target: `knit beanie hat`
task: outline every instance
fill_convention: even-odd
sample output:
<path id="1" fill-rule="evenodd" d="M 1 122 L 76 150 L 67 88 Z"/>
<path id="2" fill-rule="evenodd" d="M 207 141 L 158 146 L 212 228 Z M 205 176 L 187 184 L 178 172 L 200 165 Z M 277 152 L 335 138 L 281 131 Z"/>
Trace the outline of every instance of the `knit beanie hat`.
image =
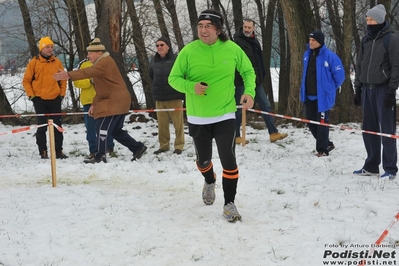
<path id="1" fill-rule="evenodd" d="M 311 33 L 310 32 L 309 38 L 313 38 L 314 39 L 322 46 L 324 45 L 325 36 L 324 35 L 320 30 L 317 30 L 315 31 Z"/>
<path id="2" fill-rule="evenodd" d="M 169 48 L 171 48 L 171 44 L 169 40 L 168 38 L 167 40 L 167 38 L 163 36 L 159 38 L 156 42 L 161 41 L 165 43 L 165 44 L 169 46 Z"/>
<path id="3" fill-rule="evenodd" d="M 42 38 L 41 38 L 39 42 L 39 51 L 40 51 L 45 47 L 48 45 L 54 45 L 53 41 L 51 40 L 49 36 L 47 36 Z"/>
<path id="4" fill-rule="evenodd" d="M 90 42 L 88 48 L 87 46 L 87 51 L 104 51 L 106 50 L 104 45 L 102 44 L 101 43 L 101 42 L 99 38 L 94 38 L 92 42 Z"/>
<path id="5" fill-rule="evenodd" d="M 366 13 L 366 17 L 372 17 L 378 24 L 382 24 L 385 20 L 386 12 L 385 6 L 382 4 L 378 4 L 372 8 Z"/>
<path id="6" fill-rule="evenodd" d="M 209 20 L 219 26 L 218 27 L 218 28 L 222 27 L 224 23 L 224 21 L 221 15 L 217 11 L 213 10 L 206 10 L 202 12 L 201 13 L 198 18 L 198 22 L 197 23 L 201 21 L 202 20 Z"/>

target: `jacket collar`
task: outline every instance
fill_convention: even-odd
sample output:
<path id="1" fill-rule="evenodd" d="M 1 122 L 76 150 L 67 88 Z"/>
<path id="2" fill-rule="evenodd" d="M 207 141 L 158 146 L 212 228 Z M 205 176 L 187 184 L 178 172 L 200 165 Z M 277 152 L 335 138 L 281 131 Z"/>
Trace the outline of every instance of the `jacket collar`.
<path id="1" fill-rule="evenodd" d="M 96 63 L 102 59 L 107 57 L 110 56 L 109 52 L 105 52 L 96 60 L 95 64 Z"/>

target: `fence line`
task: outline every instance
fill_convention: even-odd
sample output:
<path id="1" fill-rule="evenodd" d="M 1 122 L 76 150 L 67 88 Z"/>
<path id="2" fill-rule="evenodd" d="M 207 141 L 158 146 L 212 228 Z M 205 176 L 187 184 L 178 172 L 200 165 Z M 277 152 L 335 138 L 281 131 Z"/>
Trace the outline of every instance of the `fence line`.
<path id="1" fill-rule="evenodd" d="M 252 112 L 286 119 L 301 122 L 308 123 L 335 128 L 342 130 L 358 131 L 362 133 L 371 134 L 391 138 L 399 139 L 399 136 L 394 134 L 390 134 L 371 131 L 359 129 L 341 125 L 337 125 L 300 118 L 291 116 L 278 114 L 264 111 L 257 110 L 249 108 L 247 110 Z M 0 118 L 15 118 L 26 117 L 49 116 L 60 116 L 77 115 L 81 115 L 88 114 L 88 112 L 63 112 L 59 113 L 35 114 L 22 114 L 4 115 L 0 115 Z M 148 113 L 152 112 L 173 111 L 185 111 L 187 108 L 169 108 L 167 109 L 146 109 L 130 110 L 129 113 Z M 13 130 L 12 134 L 32 129 L 28 127 Z M 56 126 L 59 131 L 63 132 L 63 128 Z M 0 133 L 0 136 L 8 134 L 8 132 Z M 244 108 L 240 104 L 237 108 Z"/>

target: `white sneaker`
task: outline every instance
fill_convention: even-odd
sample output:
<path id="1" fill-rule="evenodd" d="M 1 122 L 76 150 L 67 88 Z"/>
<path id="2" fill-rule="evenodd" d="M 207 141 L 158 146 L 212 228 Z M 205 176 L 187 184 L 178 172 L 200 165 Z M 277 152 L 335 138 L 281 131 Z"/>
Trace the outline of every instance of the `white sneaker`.
<path id="1" fill-rule="evenodd" d="M 362 168 L 363 169 L 357 170 L 356 169 L 353 173 L 353 174 L 361 176 L 379 176 L 379 173 L 375 173 L 369 172 Z"/>
<path id="2" fill-rule="evenodd" d="M 204 182 L 204 185 L 202 193 L 203 202 L 207 205 L 211 205 L 214 203 L 215 199 L 215 182 L 211 184 Z"/>
<path id="3" fill-rule="evenodd" d="M 242 221 L 242 217 L 241 216 L 238 212 L 236 207 L 234 203 L 229 203 L 223 207 L 223 217 L 226 218 L 227 221 L 232 222 L 239 221 L 237 220 Z"/>

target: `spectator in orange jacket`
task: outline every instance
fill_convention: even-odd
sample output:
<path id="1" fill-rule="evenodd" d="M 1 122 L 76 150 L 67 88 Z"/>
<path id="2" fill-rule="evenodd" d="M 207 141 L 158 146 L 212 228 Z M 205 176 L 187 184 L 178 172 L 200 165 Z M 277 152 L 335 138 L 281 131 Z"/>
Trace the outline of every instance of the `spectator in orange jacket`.
<path id="1" fill-rule="evenodd" d="M 60 60 L 53 55 L 54 44 L 50 37 L 47 36 L 40 39 L 39 44 L 39 55 L 38 55 L 31 59 L 26 68 L 22 83 L 28 97 L 33 103 L 36 114 L 57 113 L 61 113 L 61 102 L 66 93 L 66 81 L 58 81 L 54 80 L 53 75 L 64 68 Z M 36 136 L 36 142 L 38 146 L 39 152 L 42 159 L 49 159 L 48 154 L 46 136 L 47 127 L 44 126 L 37 129 Z M 55 141 L 56 159 L 64 159 L 69 158 L 63 152 L 63 133 L 55 129 Z M 61 127 L 62 123 L 61 115 L 56 115 L 52 116 L 37 116 L 37 125 L 46 124 L 48 118 L 52 119 L 55 124 Z"/>

